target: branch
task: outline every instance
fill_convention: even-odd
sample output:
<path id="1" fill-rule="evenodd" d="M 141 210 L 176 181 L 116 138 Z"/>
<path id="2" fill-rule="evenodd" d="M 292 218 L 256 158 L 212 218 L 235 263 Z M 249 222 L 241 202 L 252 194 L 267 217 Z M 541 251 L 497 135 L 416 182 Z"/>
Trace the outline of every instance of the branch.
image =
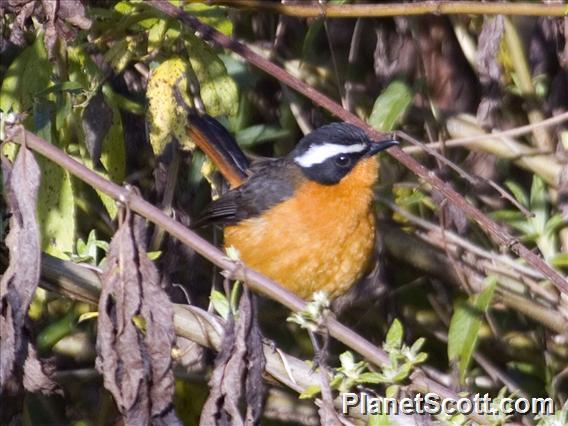
<path id="1" fill-rule="evenodd" d="M 475 117 L 467 114 L 459 114 L 448 119 L 446 123 L 446 127 L 450 135 L 458 140 L 470 140 L 475 137 L 475 143 L 469 146 L 470 149 L 490 153 L 501 159 L 506 159 L 514 162 L 517 166 L 527 170 L 539 176 L 549 185 L 553 187 L 557 187 L 562 170 L 562 166 L 554 156 L 550 154 L 545 154 L 535 155 L 534 150 L 526 145 L 518 142 L 507 136 L 495 136 L 499 134 L 487 134 L 479 125 Z"/>
<path id="2" fill-rule="evenodd" d="M 250 288 L 282 304 L 292 311 L 301 311 L 305 309 L 306 303 L 297 296 L 259 273 L 227 258 L 223 252 L 195 233 L 170 217 L 161 210 L 146 201 L 135 193 L 134 188 L 122 187 L 104 178 L 81 164 L 58 148 L 28 131 L 20 125 L 7 125 L 6 130 L 7 139 L 26 146 L 67 170 L 67 171 L 93 187 L 126 205 L 132 210 L 166 231 L 173 236 L 222 269 L 228 271 L 233 278 L 245 281 Z M 388 355 L 383 351 L 336 320 L 329 319 L 329 334 L 351 348 L 376 365 L 388 364 Z"/>
<path id="3" fill-rule="evenodd" d="M 432 14 L 443 15 L 463 14 L 484 15 L 511 15 L 534 16 L 564 16 L 568 13 L 566 5 L 519 2 L 484 3 L 479 1 L 425 1 L 413 3 L 373 4 L 360 4 L 342 5 L 324 4 L 313 2 L 308 4 L 300 2 L 290 2 L 283 4 L 279 2 L 260 0 L 209 0 L 204 3 L 221 5 L 260 12 L 269 12 L 298 17 L 311 18 L 324 16 L 328 18 L 347 18 L 370 17 L 404 16 Z"/>
<path id="4" fill-rule="evenodd" d="M 186 26 L 196 31 L 200 38 L 213 42 L 224 48 L 231 50 L 244 58 L 251 64 L 266 72 L 288 86 L 302 94 L 337 117 L 364 129 L 373 139 L 384 139 L 385 135 L 375 130 L 358 117 L 343 108 L 330 98 L 319 92 L 309 85 L 289 74 L 285 70 L 259 55 L 243 44 L 224 35 L 213 28 L 201 22 L 196 18 L 167 2 L 156 0 L 149 0 L 146 2 L 165 14 L 178 19 Z M 536 269 L 542 272 L 560 291 L 568 294 L 568 282 L 556 271 L 541 258 L 527 248 L 505 230 L 478 209 L 469 203 L 447 183 L 442 180 L 408 154 L 398 147 L 392 147 L 387 152 L 415 174 L 440 192 L 471 219 L 477 222 L 481 228 L 493 236 L 500 243 L 524 259 Z M 489 5 L 499 5 L 502 3 L 490 3 Z M 539 3 L 538 7 L 545 7 Z"/>
<path id="5" fill-rule="evenodd" d="M 96 304 L 100 293 L 101 286 L 98 274 L 82 266 L 44 254 L 42 258 L 42 280 L 40 285 L 44 288 L 84 302 Z M 202 346 L 218 351 L 221 345 L 222 337 L 222 326 L 216 317 L 194 306 L 174 304 L 174 324 L 177 336 L 186 338 Z M 304 361 L 276 349 L 269 343 L 265 343 L 264 348 L 264 354 L 267 361 L 265 370 L 273 377 L 291 389 L 299 393 L 314 384 L 319 384 L 319 373 L 315 372 Z M 427 390 L 434 391 L 442 398 L 446 397 L 458 400 L 459 396 L 447 388 L 426 377 L 423 372 L 417 372 L 415 376 L 420 378 L 410 385 L 414 388 L 421 386 Z M 487 424 L 487 420 L 483 416 L 473 413 L 468 417 L 482 424 Z M 355 417 L 366 418 L 360 414 L 360 407 L 354 407 L 349 414 Z"/>
<path id="6" fill-rule="evenodd" d="M 82 301 L 96 305 L 100 294 L 101 286 L 99 275 L 95 272 L 75 263 L 43 254 L 42 259 L 42 280 L 40 284 L 45 289 L 64 295 L 73 299 Z M 190 340 L 202 346 L 219 351 L 221 346 L 223 331 L 223 327 L 218 318 L 211 314 L 195 306 L 174 304 L 174 324 L 176 335 Z M 319 385 L 319 373 L 314 371 L 304 361 L 278 350 L 274 349 L 270 343 L 264 343 L 264 352 L 266 360 L 266 372 L 291 389 L 299 393 L 313 385 Z M 354 410 L 353 415 L 358 415 Z"/>
<path id="7" fill-rule="evenodd" d="M 222 269 L 228 271 L 234 279 L 242 280 L 252 289 L 267 296 L 294 311 L 304 310 L 306 303 L 302 300 L 273 281 L 240 263 L 231 261 L 217 248 L 136 194 L 132 188 L 119 186 L 107 180 L 81 164 L 58 148 L 24 129 L 22 125 L 7 124 L 6 129 L 7 139 L 25 146 L 40 154 L 88 184 L 126 205 L 133 211 L 162 228 L 170 234 Z M 328 318 L 327 327 L 330 335 L 352 349 L 371 362 L 379 366 L 387 364 L 389 360 L 387 353 L 333 318 Z M 205 327 L 212 327 L 209 321 L 193 321 L 198 308 L 190 306 L 176 305 L 174 325 L 178 334 L 205 346 L 215 347 L 215 343 L 220 344 L 220 337 L 213 338 L 208 334 L 199 333 Z M 426 377 L 418 368 L 411 386 L 421 387 L 436 393 L 442 398 L 460 399 L 459 395 L 440 384 Z M 97 286 L 88 278 L 89 272 L 76 270 L 73 277 L 80 280 L 84 289 L 90 288 L 98 294 Z M 293 389 L 298 390 L 294 381 L 289 379 L 288 374 L 275 374 L 275 378 L 287 384 Z M 473 413 L 468 416 L 481 424 L 488 424 L 487 420 L 479 414 Z M 274 357 L 270 347 L 264 351 L 267 358 L 267 371 L 271 365 L 268 361 Z M 73 295 L 74 289 L 70 288 L 64 293 Z M 75 295 L 82 293 L 75 289 Z M 52 278 L 58 276 L 54 271 Z M 67 280 L 67 286 L 72 284 Z M 85 299 L 91 299 L 83 294 Z M 184 326 L 184 321 L 190 321 Z M 283 366 L 284 372 L 287 367 Z"/>
<path id="8" fill-rule="evenodd" d="M 477 144 L 480 140 L 487 139 L 499 139 L 503 137 L 512 137 L 521 136 L 531 132 L 535 129 L 540 127 L 544 128 L 554 126 L 564 122 L 568 120 L 568 111 L 538 122 L 513 128 L 508 130 L 500 131 L 494 131 L 490 133 L 479 135 L 434 142 L 424 145 L 431 149 L 437 149 L 459 147 Z M 421 152 L 425 150 L 420 146 L 410 146 L 404 148 L 404 152 L 411 153 Z M 525 155 L 544 155 L 545 152 L 538 150 L 531 150 Z"/>
<path id="9" fill-rule="evenodd" d="M 454 270 L 452 265 L 436 246 L 432 244 L 432 239 L 425 240 L 404 231 L 390 223 L 384 223 L 381 228 L 386 251 L 392 257 L 403 263 L 428 275 L 439 278 L 461 289 L 461 282 Z M 489 262 L 475 266 L 464 262 L 469 278 L 474 284 L 476 292 L 483 290 L 483 277 L 476 272 L 480 267 L 485 275 L 496 274 L 500 277 L 497 297 L 502 303 L 541 324 L 558 334 L 563 334 L 566 328 L 564 317 L 555 309 L 546 307 L 536 301 L 535 297 L 531 294 L 524 296 L 518 293 L 518 286 L 526 286 L 521 277 L 512 279 L 517 290 L 509 288 L 505 282 L 506 276 L 503 270 L 496 271 Z M 549 303 L 553 303 L 545 295 L 538 294 Z"/>

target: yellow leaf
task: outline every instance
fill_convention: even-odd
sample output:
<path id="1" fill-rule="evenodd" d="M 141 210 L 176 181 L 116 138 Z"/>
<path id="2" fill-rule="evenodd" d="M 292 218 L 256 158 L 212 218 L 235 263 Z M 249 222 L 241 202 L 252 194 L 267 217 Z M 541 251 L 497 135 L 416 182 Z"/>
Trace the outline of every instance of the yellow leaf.
<path id="1" fill-rule="evenodd" d="M 187 62 L 180 58 L 172 58 L 164 62 L 153 70 L 148 83 L 147 96 L 149 104 L 148 109 L 148 121 L 150 125 L 150 141 L 155 155 L 160 155 L 173 136 L 178 139 L 182 146 L 187 146 L 193 149 L 193 144 L 186 135 L 187 117 L 183 106 L 179 105 L 174 96 L 174 88 L 176 84 L 181 95 L 187 93 Z"/>
<path id="2" fill-rule="evenodd" d="M 92 312 L 87 312 L 79 316 L 77 323 L 80 323 L 98 317 L 98 311 L 90 311 Z"/>

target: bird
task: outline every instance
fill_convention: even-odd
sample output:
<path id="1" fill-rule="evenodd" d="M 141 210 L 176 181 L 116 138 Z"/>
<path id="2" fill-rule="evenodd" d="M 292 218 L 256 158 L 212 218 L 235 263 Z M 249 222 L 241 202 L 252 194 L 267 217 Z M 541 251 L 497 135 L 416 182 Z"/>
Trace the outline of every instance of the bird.
<path id="1" fill-rule="evenodd" d="M 375 154 L 399 143 L 394 138 L 373 142 L 360 127 L 344 122 L 336 122 L 319 127 L 303 137 L 286 156 L 261 160 L 251 164 L 243 183 L 229 190 L 208 205 L 197 220 L 195 225 L 213 224 L 224 225 L 224 246 L 238 249 L 240 260 L 247 266 L 274 280 L 303 299 L 308 300 L 318 291 L 325 291 L 332 300 L 344 294 L 366 274 L 373 259 L 376 221 L 373 211 L 373 188 L 379 174 L 379 164 Z M 238 151 L 231 158 L 245 158 Z M 239 150 L 235 142 L 231 150 Z"/>

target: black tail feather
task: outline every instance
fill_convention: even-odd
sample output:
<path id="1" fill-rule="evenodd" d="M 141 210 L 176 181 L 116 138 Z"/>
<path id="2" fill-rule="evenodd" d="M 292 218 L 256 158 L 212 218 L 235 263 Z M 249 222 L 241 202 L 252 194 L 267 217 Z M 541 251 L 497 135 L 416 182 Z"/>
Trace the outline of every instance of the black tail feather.
<path id="1" fill-rule="evenodd" d="M 250 162 L 238 145 L 236 141 L 223 125 L 214 118 L 208 115 L 199 115 L 194 111 L 188 112 L 188 119 L 192 128 L 197 130 L 211 146 L 215 153 L 219 155 L 224 165 L 231 168 L 233 172 L 240 176 L 242 181 L 248 176 L 247 172 L 250 166 Z M 219 158 L 212 158 L 214 162 L 218 163 Z M 217 165 L 223 173 L 222 165 L 218 164 Z M 211 155 L 210 151 L 205 154 Z"/>

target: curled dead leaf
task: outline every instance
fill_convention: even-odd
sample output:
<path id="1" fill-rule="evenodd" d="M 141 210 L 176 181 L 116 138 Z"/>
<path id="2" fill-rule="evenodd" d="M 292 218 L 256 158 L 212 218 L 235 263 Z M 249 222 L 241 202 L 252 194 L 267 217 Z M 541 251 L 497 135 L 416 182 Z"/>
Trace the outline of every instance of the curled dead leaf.
<path id="1" fill-rule="evenodd" d="M 2 157 L 2 170 L 6 199 L 11 215 L 9 232 L 5 242 L 9 250 L 10 262 L 0 281 L 0 391 L 14 392 L 19 388 L 22 375 L 25 388 L 31 391 L 53 392 L 56 387 L 43 370 L 33 348 L 29 343 L 29 333 L 26 326 L 28 310 L 40 278 L 40 262 L 41 258 L 39 226 L 36 217 L 36 208 L 40 176 L 40 169 L 31 151 L 21 147 L 12 167 L 6 158 Z"/>
<path id="2" fill-rule="evenodd" d="M 148 257 L 143 242 L 144 228 L 141 220 L 134 217 L 128 210 L 121 215 L 119 228 L 110 244 L 102 280 L 103 285 L 99 305 L 97 344 L 97 368 L 104 376 L 104 385 L 112 394 L 128 425 L 148 424 L 180 424 L 173 411 L 172 400 L 174 388 L 171 353 L 175 336 L 173 326 L 173 306 L 160 285 L 158 271 Z M 143 319 L 143 329 L 134 323 L 134 317 Z"/>

